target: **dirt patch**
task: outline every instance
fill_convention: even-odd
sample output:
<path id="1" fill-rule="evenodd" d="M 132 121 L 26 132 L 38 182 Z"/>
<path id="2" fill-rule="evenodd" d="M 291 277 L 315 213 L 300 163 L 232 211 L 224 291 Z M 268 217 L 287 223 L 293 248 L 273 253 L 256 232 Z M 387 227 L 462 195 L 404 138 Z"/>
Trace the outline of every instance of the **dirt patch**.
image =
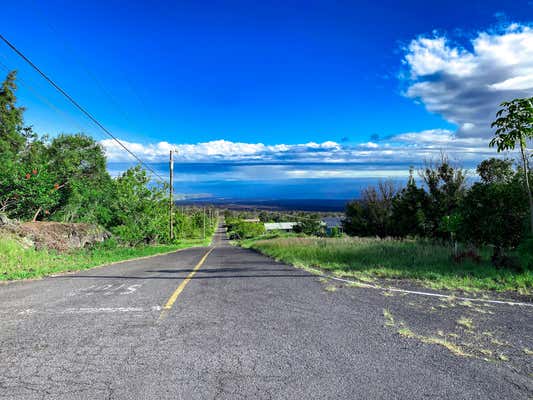
<path id="1" fill-rule="evenodd" d="M 102 228 L 92 224 L 78 223 L 40 222 L 32 222 L 18 223 L 11 221 L 9 223 L 1 225 L 0 229 L 23 238 L 26 243 L 28 243 L 37 249 L 45 248 L 52 249 L 59 251 L 66 251 L 85 247 L 97 243 L 101 242 L 110 237 L 110 234 Z"/>

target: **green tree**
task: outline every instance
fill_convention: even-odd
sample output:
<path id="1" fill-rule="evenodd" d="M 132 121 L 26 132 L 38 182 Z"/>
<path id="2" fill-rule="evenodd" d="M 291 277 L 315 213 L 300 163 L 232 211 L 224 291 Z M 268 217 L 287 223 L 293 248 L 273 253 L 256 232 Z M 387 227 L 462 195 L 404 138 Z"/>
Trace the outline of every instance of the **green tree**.
<path id="1" fill-rule="evenodd" d="M 362 195 L 363 203 L 365 206 L 368 222 L 369 234 L 381 237 L 391 236 L 392 232 L 392 206 L 393 200 L 397 193 L 397 190 L 391 181 L 380 181 L 377 187 L 370 187 L 364 190 Z"/>
<path id="2" fill-rule="evenodd" d="M 16 204 L 17 200 L 16 185 L 17 187 L 17 174 L 21 173 L 19 170 L 20 165 L 19 158 L 21 152 L 24 148 L 26 140 L 22 133 L 23 125 L 23 115 L 24 109 L 16 104 L 17 101 L 15 93 L 17 87 L 15 82 L 16 76 L 16 72 L 14 71 L 9 73 L 1 85 L 0 90 L 0 212 L 7 212 Z"/>
<path id="3" fill-rule="evenodd" d="M 443 154 L 438 162 L 428 162 L 420 172 L 420 175 L 424 181 L 428 189 L 428 195 L 429 199 L 427 207 L 425 211 L 426 222 L 425 222 L 427 234 L 433 237 L 439 237 L 443 238 L 447 236 L 447 232 L 442 231 L 441 227 L 441 223 L 444 217 L 454 214 L 458 209 L 466 190 L 466 174 L 462 168 L 452 165 L 447 156 Z"/>
<path id="4" fill-rule="evenodd" d="M 24 131 L 23 118 L 24 108 L 16 105 L 17 99 L 15 93 L 17 87 L 15 82 L 16 78 L 16 71 L 12 71 L 7 76 L 0 89 L 0 161 L 3 163 L 7 161 L 12 163 L 16 157 L 24 148 L 26 143 L 26 139 L 23 133 Z"/>
<path id="5" fill-rule="evenodd" d="M 527 141 L 533 138 L 533 98 L 523 98 L 501 103 L 501 108 L 496 114 L 496 120 L 492 123 L 491 127 L 496 129 L 494 138 L 488 143 L 492 147 L 496 146 L 498 152 L 515 149 L 516 145 L 519 145 L 522 162 L 524 181 L 527 193 L 529 203 L 530 221 L 530 231 L 533 232 L 533 196 L 531 190 L 529 178 L 529 163 L 527 151 Z"/>
<path id="6" fill-rule="evenodd" d="M 459 232 L 460 238 L 477 246 L 486 245 L 494 245 L 494 257 L 500 257 L 505 250 L 517 246 L 523 237 L 527 212 L 526 196 L 522 185 L 516 181 L 509 183 L 493 183 L 489 184 L 477 183 L 473 185 L 464 198 L 461 209 L 461 220 Z"/>
<path id="7" fill-rule="evenodd" d="M 343 222 L 343 227 L 346 233 L 352 235 L 387 237 L 393 234 L 392 215 L 393 201 L 397 193 L 397 189 L 391 181 L 380 181 L 377 187 L 369 187 L 363 190 L 361 200 L 348 203 L 346 209 L 346 216 Z"/>
<path id="8" fill-rule="evenodd" d="M 96 142 L 93 138 L 81 133 L 71 135 L 61 134 L 52 140 L 48 149 L 50 168 L 62 184 L 74 179 L 80 180 L 95 179 L 106 175 L 106 159 L 104 151 L 101 145 Z"/>
<path id="9" fill-rule="evenodd" d="M 269 218 L 269 216 L 267 212 L 265 211 L 261 211 L 258 216 L 259 220 L 264 223 L 264 222 L 268 222 Z"/>
<path id="10" fill-rule="evenodd" d="M 363 236 L 368 234 L 368 222 L 366 216 L 365 208 L 362 202 L 358 200 L 354 200 L 347 203 L 345 211 L 345 217 L 342 222 L 343 229 L 348 235 L 355 236 Z"/>
<path id="11" fill-rule="evenodd" d="M 392 216 L 391 216 L 394 234 L 401 237 L 409 235 L 422 236 L 425 234 L 426 221 L 425 210 L 428 210 L 429 199 L 426 193 L 422 188 L 418 188 L 414 179 L 413 174 L 414 169 L 411 166 L 410 175 L 407 186 L 401 190 L 393 200 L 392 205 Z"/>
<path id="12" fill-rule="evenodd" d="M 298 224 L 293 227 L 293 231 L 297 233 L 303 233 L 307 235 L 319 236 L 323 234 L 323 227 L 320 220 L 316 218 L 307 217 L 307 218 L 301 220 Z"/>
<path id="13" fill-rule="evenodd" d="M 513 169 L 513 164 L 511 160 L 506 159 L 490 158 L 491 159 L 483 160 L 477 167 L 477 172 L 480 177 L 482 182 L 487 184 L 496 183 L 509 183 L 513 178 L 515 173 Z"/>
<path id="14" fill-rule="evenodd" d="M 76 221 L 93 222 L 107 225 L 110 221 L 110 207 L 114 196 L 112 180 L 106 169 L 106 158 L 103 148 L 92 137 L 79 133 L 72 135 L 62 134 L 52 140 L 47 149 L 48 156 L 49 170 L 54 174 L 57 186 L 61 188 L 61 210 L 58 216 L 61 220 L 71 222 Z"/>
<path id="15" fill-rule="evenodd" d="M 10 208 L 10 215 L 17 218 L 24 219 L 29 219 L 36 221 L 42 211 L 47 217 L 54 212 L 58 205 L 60 196 L 57 187 L 54 186 L 54 178 L 44 166 L 40 169 L 35 168 L 31 169 L 21 165 L 17 168 L 13 177 L 13 190 L 12 195 L 15 201 Z"/>
<path id="16" fill-rule="evenodd" d="M 163 189 L 156 187 L 149 187 L 150 180 L 146 173 L 139 165 L 129 169 L 116 179 L 116 188 L 113 209 L 113 217 L 110 224 L 112 232 L 116 234 L 124 241 L 133 245 L 156 242 L 168 235 L 168 201 L 165 197 Z"/>

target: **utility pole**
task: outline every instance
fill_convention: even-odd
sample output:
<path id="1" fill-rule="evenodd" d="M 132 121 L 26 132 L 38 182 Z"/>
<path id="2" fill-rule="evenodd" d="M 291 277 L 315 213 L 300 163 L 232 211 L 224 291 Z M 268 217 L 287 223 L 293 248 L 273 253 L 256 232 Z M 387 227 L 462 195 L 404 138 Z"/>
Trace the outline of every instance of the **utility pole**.
<path id="1" fill-rule="evenodd" d="M 169 171 L 169 201 L 170 199 L 169 208 L 169 228 L 170 240 L 174 240 L 173 221 L 173 171 L 174 167 L 173 162 L 173 150 L 170 150 Z"/>
<path id="2" fill-rule="evenodd" d="M 206 237 L 206 220 L 205 207 L 203 207 L 203 237 L 204 241 Z"/>

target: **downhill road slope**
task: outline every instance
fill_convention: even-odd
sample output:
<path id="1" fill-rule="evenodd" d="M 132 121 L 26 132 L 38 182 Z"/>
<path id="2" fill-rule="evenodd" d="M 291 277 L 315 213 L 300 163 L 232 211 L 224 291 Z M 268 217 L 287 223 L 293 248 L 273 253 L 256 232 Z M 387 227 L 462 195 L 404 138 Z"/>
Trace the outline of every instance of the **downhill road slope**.
<path id="1" fill-rule="evenodd" d="M 456 356 L 440 346 L 422 344 L 402 337 L 384 327 L 383 311 L 385 298 L 378 291 L 352 288 L 328 293 L 318 278 L 298 269 L 278 263 L 251 251 L 229 246 L 220 229 L 211 248 L 194 248 L 170 254 L 34 281 L 16 282 L 0 286 L 0 399 L 276 399 L 426 399 L 526 399 L 532 395 L 532 379 L 500 365 L 475 358 Z"/>

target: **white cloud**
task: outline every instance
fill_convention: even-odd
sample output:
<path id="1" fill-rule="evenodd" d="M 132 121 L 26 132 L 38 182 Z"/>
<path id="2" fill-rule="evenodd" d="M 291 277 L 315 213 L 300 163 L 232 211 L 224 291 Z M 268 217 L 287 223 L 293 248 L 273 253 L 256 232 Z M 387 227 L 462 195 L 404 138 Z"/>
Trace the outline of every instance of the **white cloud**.
<path id="1" fill-rule="evenodd" d="M 170 148 L 177 151 L 176 162 L 216 162 L 220 161 L 241 162 L 306 163 L 347 163 L 370 164 L 374 163 L 387 164 L 418 164 L 424 159 L 438 157 L 443 150 L 455 158 L 472 162 L 495 154 L 493 150 L 488 148 L 486 139 L 475 137 L 457 137 L 452 131 L 440 129 L 417 132 L 406 132 L 391 136 L 381 143 L 369 142 L 353 145 L 342 145 L 332 141 L 320 143 L 311 142 L 303 144 L 283 144 L 267 145 L 260 143 L 248 143 L 219 140 L 194 144 L 171 144 L 165 141 L 153 144 L 143 144 L 124 141 L 122 142 L 143 160 L 149 162 L 163 162 L 167 160 Z M 104 146 L 109 162 L 130 161 L 131 157 L 114 140 L 104 140 L 100 143 Z M 271 167 L 268 173 L 273 173 Z"/>
<path id="2" fill-rule="evenodd" d="M 329 141 L 321 143 L 310 142 L 303 144 L 290 145 L 286 144 L 266 145 L 262 143 L 252 143 L 234 142 L 226 140 L 217 140 L 193 144 L 171 144 L 165 141 L 152 144 L 141 144 L 122 140 L 125 146 L 142 159 L 148 161 L 162 161 L 167 159 L 170 150 L 176 150 L 176 160 L 188 161 L 251 160 L 266 160 L 273 157 L 277 159 L 287 154 L 289 158 L 296 158 L 300 155 L 311 158 L 340 150 L 341 146 L 337 142 Z M 107 139 L 100 142 L 106 150 L 106 155 L 110 161 L 124 161 L 131 160 L 131 156 L 117 143 L 111 139 Z"/>
<path id="3" fill-rule="evenodd" d="M 405 94 L 422 102 L 429 111 L 442 115 L 446 120 L 458 125 L 457 137 L 489 137 L 492 133 L 490 125 L 501 102 L 518 97 L 528 97 L 533 95 L 533 29 L 525 25 L 513 24 L 501 32 L 481 32 L 471 42 L 471 50 L 452 44 L 446 37 L 421 37 L 413 40 L 407 48 L 404 62 L 409 71 L 409 85 Z"/>

